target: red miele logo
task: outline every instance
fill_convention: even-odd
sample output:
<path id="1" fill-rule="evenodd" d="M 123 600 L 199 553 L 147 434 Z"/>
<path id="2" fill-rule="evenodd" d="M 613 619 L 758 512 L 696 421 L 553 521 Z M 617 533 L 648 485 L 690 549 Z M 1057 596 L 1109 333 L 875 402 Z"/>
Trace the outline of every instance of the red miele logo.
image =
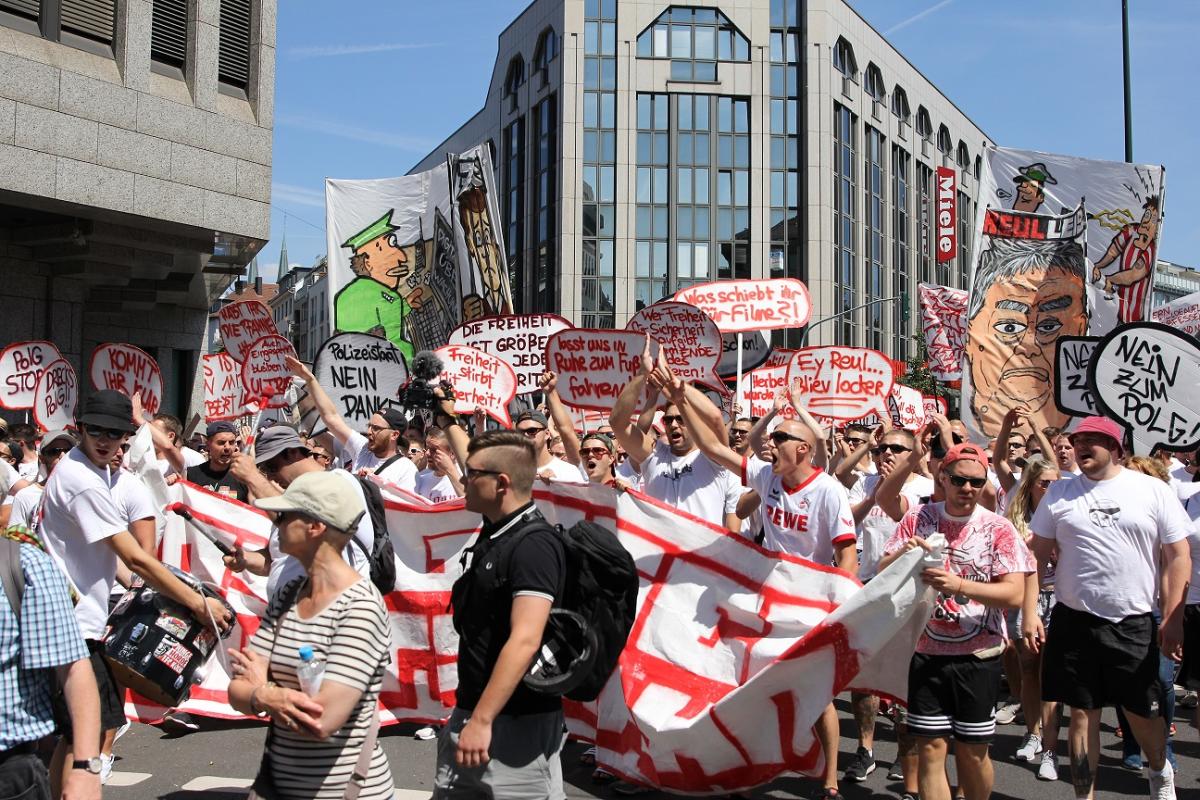
<path id="1" fill-rule="evenodd" d="M 937 262 L 951 261 L 956 255 L 957 245 L 956 225 L 957 221 L 957 184 L 955 170 L 947 167 L 938 167 L 936 171 L 937 192 L 936 213 L 936 226 Z"/>

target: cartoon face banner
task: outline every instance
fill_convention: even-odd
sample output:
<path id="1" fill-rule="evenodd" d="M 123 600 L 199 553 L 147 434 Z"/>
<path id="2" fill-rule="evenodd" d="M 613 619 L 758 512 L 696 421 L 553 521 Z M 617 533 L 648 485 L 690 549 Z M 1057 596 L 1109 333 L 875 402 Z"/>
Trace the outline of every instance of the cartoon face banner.
<path id="1" fill-rule="evenodd" d="M 1161 166 L 1135 165 L 992 147 L 986 152 L 974 233 L 972 281 L 967 313 L 967 342 L 963 364 L 963 417 L 975 437 L 995 436 L 1008 409 L 1024 406 L 1039 426 L 1067 426 L 1072 417 L 1054 404 L 1056 343 L 1061 336 L 1101 336 L 1120 324 L 1148 319 L 1154 266 L 1163 207 L 1165 171 Z"/>
<path id="2" fill-rule="evenodd" d="M 491 161 L 486 147 L 478 147 L 428 171 L 398 178 L 326 181 L 327 239 L 333 333 L 366 332 L 390 340 L 410 363 L 417 350 L 437 348 L 447 343 L 451 332 L 462 323 L 490 315 L 512 313 Z"/>

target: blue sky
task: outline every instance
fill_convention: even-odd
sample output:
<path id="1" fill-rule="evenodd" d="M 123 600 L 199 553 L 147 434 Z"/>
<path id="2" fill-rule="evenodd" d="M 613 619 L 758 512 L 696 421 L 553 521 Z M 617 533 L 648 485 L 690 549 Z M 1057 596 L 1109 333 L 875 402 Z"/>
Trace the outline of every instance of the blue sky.
<path id="1" fill-rule="evenodd" d="M 278 13 L 272 235 L 259 260 L 265 279 L 273 279 L 285 228 L 290 263 L 310 264 L 325 251 L 323 178 L 369 178 L 401 175 L 481 107 L 495 59 L 497 35 L 527 4 L 526 0 L 442 0 L 432 3 L 389 0 L 282 0 Z M 1001 4 L 964 0 L 852 0 L 852 5 L 994 140 L 1003 145 L 1121 161 L 1124 155 L 1120 0 L 1008 0 Z M 1196 48 L 1200 38 L 1200 5 L 1193 0 L 1131 2 L 1131 54 L 1134 101 L 1134 161 L 1167 166 L 1167 200 L 1159 257 L 1200 267 L 1200 160 L 1197 156 Z"/>

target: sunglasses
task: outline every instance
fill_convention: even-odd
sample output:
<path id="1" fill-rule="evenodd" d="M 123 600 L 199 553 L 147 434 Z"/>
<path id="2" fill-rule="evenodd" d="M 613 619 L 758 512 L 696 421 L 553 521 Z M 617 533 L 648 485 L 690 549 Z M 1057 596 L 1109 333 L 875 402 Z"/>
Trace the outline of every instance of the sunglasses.
<path id="1" fill-rule="evenodd" d="M 497 476 L 503 474 L 503 471 L 475 468 L 468 466 L 465 472 L 465 477 L 468 481 L 478 476 L 490 475 Z"/>
<path id="2" fill-rule="evenodd" d="M 41 454 L 44 457 L 55 458 L 64 455 L 69 452 L 73 448 L 49 448 L 42 451 Z"/>
<path id="3" fill-rule="evenodd" d="M 795 436 L 780 431 L 776 431 L 771 433 L 769 437 L 772 443 L 778 446 L 788 441 L 793 441 L 807 443 L 803 438 Z"/>
<path id="4" fill-rule="evenodd" d="M 894 444 L 884 444 L 871 448 L 871 453 L 874 455 L 879 455 L 886 451 L 889 451 L 894 454 L 899 454 L 913 451 L 912 448 L 905 447 L 904 445 Z"/>
<path id="5" fill-rule="evenodd" d="M 733 429 L 732 428 L 731 433 L 732 436 L 748 436 L 751 432 L 749 430 Z"/>
<path id="6" fill-rule="evenodd" d="M 953 486 L 961 488 L 968 485 L 972 488 L 977 490 L 983 488 L 987 482 L 987 478 L 970 478 L 952 474 L 948 474 L 948 477 Z"/>
<path id="7" fill-rule="evenodd" d="M 867 441 L 865 438 L 849 437 L 844 437 L 844 441 L 852 445 L 856 446 L 860 446 Z"/>
<path id="8" fill-rule="evenodd" d="M 610 451 L 604 447 L 592 447 L 590 448 L 581 448 L 579 452 L 581 456 L 587 457 L 602 458 L 610 455 Z"/>
<path id="9" fill-rule="evenodd" d="M 83 425 L 83 431 L 93 438 L 105 438 L 112 441 L 117 441 L 126 438 L 129 434 L 123 431 L 90 425 Z"/>
<path id="10" fill-rule="evenodd" d="M 312 452 L 311 457 L 315 460 L 327 462 L 331 460 L 331 456 L 327 454 L 319 452 Z"/>
<path id="11" fill-rule="evenodd" d="M 518 428 L 517 431 L 527 437 L 531 438 L 543 431 L 547 430 L 545 427 L 535 426 L 534 427 Z"/>
<path id="12" fill-rule="evenodd" d="M 1047 489 L 1058 479 L 1040 479 L 1036 482 L 1038 486 L 1043 489 Z"/>
<path id="13" fill-rule="evenodd" d="M 663 425 L 668 426 L 676 423 L 680 425 L 684 425 L 684 417 L 681 415 L 664 415 L 661 419 Z"/>

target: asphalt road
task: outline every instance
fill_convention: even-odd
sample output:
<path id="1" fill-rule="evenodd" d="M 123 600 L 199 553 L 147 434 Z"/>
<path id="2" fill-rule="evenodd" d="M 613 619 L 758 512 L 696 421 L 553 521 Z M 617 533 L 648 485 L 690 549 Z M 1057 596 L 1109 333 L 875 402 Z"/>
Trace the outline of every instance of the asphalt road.
<path id="1" fill-rule="evenodd" d="M 146 800 L 153 797 L 168 800 L 242 800 L 256 772 L 266 730 L 261 726 L 203 721 L 203 730 L 180 737 L 151 726 L 136 724 L 117 744 L 118 759 L 112 781 L 105 787 L 104 796 L 113 800 Z M 1012 758 L 1024 730 L 1020 725 L 1001 726 L 992 748 L 996 777 L 995 800 L 1073 798 L 1065 762 L 1060 769 L 1060 780 L 1056 785 L 1038 781 L 1031 766 L 1015 762 Z M 384 729 L 380 739 L 388 756 L 397 786 L 397 800 L 423 800 L 430 796 L 435 762 L 435 741 L 418 741 L 411 736 L 415 726 L 401 725 Z M 1097 798 L 1106 800 L 1148 796 L 1147 778 L 1120 769 L 1120 741 L 1114 736 L 1115 714 L 1105 712 Z M 1176 783 L 1180 800 L 1200 800 L 1200 744 L 1189 711 L 1177 708 L 1178 734 L 1175 747 L 1179 762 Z M 895 737 L 889 721 L 878 725 L 876 754 L 881 766 L 862 784 L 843 783 L 842 792 L 847 800 L 898 796 L 902 786 L 887 779 L 886 763 L 896 754 Z M 618 798 L 611 789 L 591 783 L 590 770 L 577 763 L 584 746 L 569 742 L 563 756 L 570 798 Z M 751 793 L 754 798 L 807 798 L 818 784 L 799 778 L 782 778 Z M 841 718 L 840 766 L 844 768 L 855 748 L 854 727 L 845 698 L 837 701 Z"/>

